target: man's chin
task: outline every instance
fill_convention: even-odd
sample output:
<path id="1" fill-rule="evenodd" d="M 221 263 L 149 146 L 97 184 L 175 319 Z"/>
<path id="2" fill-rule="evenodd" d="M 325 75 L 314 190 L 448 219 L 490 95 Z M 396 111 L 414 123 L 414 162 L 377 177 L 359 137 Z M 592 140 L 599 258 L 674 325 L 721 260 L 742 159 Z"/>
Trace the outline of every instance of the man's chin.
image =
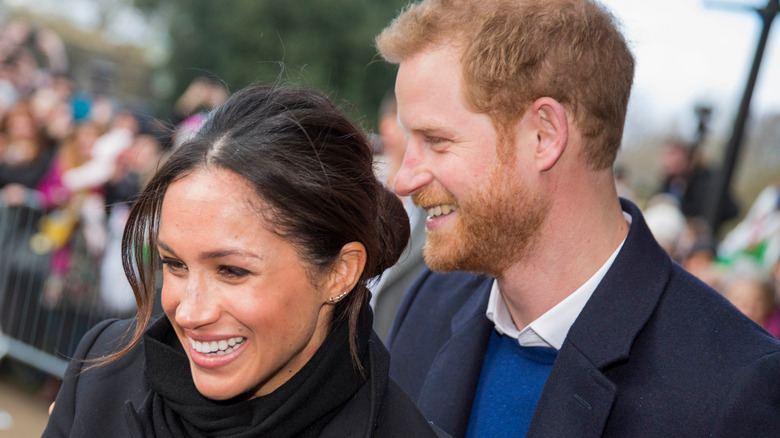
<path id="1" fill-rule="evenodd" d="M 423 248 L 423 255 L 426 263 L 431 270 L 438 272 L 451 272 L 459 270 L 462 263 L 460 263 L 460 252 L 457 247 L 450 241 L 445 241 L 439 236 L 429 234 L 428 238 Z"/>
<path id="2" fill-rule="evenodd" d="M 465 251 L 465 248 L 451 244 L 454 242 L 440 243 L 431 243 L 429 240 L 425 245 L 423 251 L 424 258 L 427 265 L 432 271 L 444 273 L 459 271 L 465 271 L 489 275 L 493 275 L 492 271 L 495 266 L 495 261 L 488 260 L 485 257 L 479 258 L 473 253 Z"/>

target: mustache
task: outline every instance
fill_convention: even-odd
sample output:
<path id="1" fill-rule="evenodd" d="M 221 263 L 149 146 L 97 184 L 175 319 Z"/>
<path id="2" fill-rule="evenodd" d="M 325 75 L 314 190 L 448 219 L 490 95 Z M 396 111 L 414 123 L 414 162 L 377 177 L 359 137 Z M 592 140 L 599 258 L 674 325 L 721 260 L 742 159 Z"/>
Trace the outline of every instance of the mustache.
<path id="1" fill-rule="evenodd" d="M 424 208 L 444 204 L 452 204 L 458 206 L 458 202 L 454 195 L 445 189 L 426 188 L 419 191 L 413 195 L 411 199 L 416 206 Z"/>

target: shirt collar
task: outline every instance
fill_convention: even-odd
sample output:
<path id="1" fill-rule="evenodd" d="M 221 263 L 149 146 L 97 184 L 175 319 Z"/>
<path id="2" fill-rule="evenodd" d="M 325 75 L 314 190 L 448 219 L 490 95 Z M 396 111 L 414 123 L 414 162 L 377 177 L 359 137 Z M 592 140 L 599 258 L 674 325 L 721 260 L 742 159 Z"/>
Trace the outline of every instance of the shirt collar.
<path id="1" fill-rule="evenodd" d="M 575 291 L 559 303 L 521 330 L 518 329 L 513 321 L 508 309 L 495 280 L 492 285 L 486 315 L 495 325 L 496 330 L 501 334 L 517 339 L 520 345 L 526 347 L 542 346 L 560 349 L 570 328 L 601 281 L 625 243 L 625 238 L 607 260 L 588 280 Z M 632 217 L 624 211 L 624 216 L 628 224 L 632 223 Z"/>

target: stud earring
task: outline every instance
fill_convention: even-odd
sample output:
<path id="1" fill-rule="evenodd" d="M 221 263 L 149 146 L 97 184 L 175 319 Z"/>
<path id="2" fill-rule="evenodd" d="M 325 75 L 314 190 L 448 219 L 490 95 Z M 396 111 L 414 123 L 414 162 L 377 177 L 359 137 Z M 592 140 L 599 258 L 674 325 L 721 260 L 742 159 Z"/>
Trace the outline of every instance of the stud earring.
<path id="1" fill-rule="evenodd" d="M 326 302 L 330 304 L 334 304 L 338 302 L 343 299 L 346 295 L 348 295 L 350 291 L 346 291 L 341 294 L 337 296 L 328 298 Z"/>

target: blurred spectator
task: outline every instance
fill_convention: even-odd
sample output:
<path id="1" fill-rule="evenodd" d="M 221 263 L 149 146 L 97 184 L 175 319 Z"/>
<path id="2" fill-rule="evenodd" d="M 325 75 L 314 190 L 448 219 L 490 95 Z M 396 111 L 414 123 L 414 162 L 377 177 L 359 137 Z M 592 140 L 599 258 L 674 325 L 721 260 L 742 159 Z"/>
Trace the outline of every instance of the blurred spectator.
<path id="1" fill-rule="evenodd" d="M 52 142 L 61 143 L 71 134 L 74 124 L 74 113 L 72 100 L 72 85 L 68 76 L 60 75 L 53 78 L 50 84 L 36 90 L 31 97 L 31 103 L 33 114 L 37 122 L 42 128 L 43 134 Z"/>
<path id="2" fill-rule="evenodd" d="M 724 284 L 723 294 L 731 303 L 752 320 L 760 325 L 766 327 L 769 318 L 775 309 L 774 293 L 767 277 L 755 267 L 736 267 Z"/>
<path id="3" fill-rule="evenodd" d="M 684 254 L 681 258 L 681 265 L 689 272 L 716 290 L 720 290 L 720 279 L 721 275 L 716 263 L 716 246 L 712 239 L 708 236 L 700 236 Z"/>
<path id="4" fill-rule="evenodd" d="M 52 75 L 62 75 L 68 71 L 68 59 L 65 50 L 65 46 L 58 34 L 48 29 L 39 29 L 33 37 L 35 45 L 46 58 L 48 63 L 48 72 Z"/>
<path id="5" fill-rule="evenodd" d="M 222 84 L 210 79 L 203 77 L 196 77 L 189 85 L 176 102 L 174 108 L 175 114 L 180 121 L 176 125 L 176 129 L 172 141 L 173 148 L 176 148 L 197 132 L 205 119 L 208 112 L 212 109 L 222 104 L 227 98 L 227 92 Z"/>
<path id="6" fill-rule="evenodd" d="M 49 171 L 38 186 L 39 204 L 45 211 L 49 212 L 41 222 L 40 232 L 33 237 L 31 244 L 38 253 L 51 253 L 51 272 L 45 287 L 44 298 L 49 306 L 57 305 L 65 292 L 80 296 L 88 286 L 81 281 L 69 284 L 66 280 L 76 271 L 90 271 L 89 263 L 101 255 L 105 239 L 102 189 L 99 184 L 90 186 L 74 187 L 68 184 L 66 178 L 70 172 L 83 166 L 92 159 L 94 147 L 101 134 L 100 128 L 94 123 L 83 123 L 77 127 L 73 134 L 61 147 Z M 75 239 L 83 235 L 86 254 L 79 253 Z M 80 223 L 81 228 L 78 233 L 76 228 Z"/>
<path id="7" fill-rule="evenodd" d="M 212 109 L 224 103 L 227 98 L 227 92 L 222 84 L 214 80 L 203 77 L 196 77 L 189 85 L 175 103 L 174 109 L 176 113 L 181 119 L 185 119 L 190 116 L 200 112 L 208 112 Z"/>
<path id="8" fill-rule="evenodd" d="M 70 170 L 80 168 L 91 159 L 95 142 L 101 137 L 102 132 L 97 124 L 86 122 L 76 127 L 72 134 L 60 147 L 48 171 L 37 188 L 40 194 L 39 205 L 46 210 L 50 210 L 62 207 L 69 202 L 80 188 L 74 188 L 65 184 L 65 176 Z"/>
<path id="9" fill-rule="evenodd" d="M 667 143 L 663 151 L 662 159 L 663 181 L 660 192 L 669 194 L 677 198 L 683 215 L 687 218 L 706 218 L 711 199 L 714 195 L 715 173 L 703 163 L 697 146 L 674 140 Z M 732 197 L 727 193 L 727 198 L 720 213 L 721 222 L 735 217 L 738 212 L 738 208 Z"/>
<path id="10" fill-rule="evenodd" d="M 91 159 L 79 167 L 69 170 L 63 177 L 64 183 L 73 190 L 78 190 L 83 188 L 100 186 L 108 182 L 115 172 L 119 155 L 131 145 L 139 129 L 138 121 L 130 111 L 123 111 L 116 116 L 109 131 L 100 137 L 95 143 Z"/>
<path id="11" fill-rule="evenodd" d="M 68 60 L 64 44 L 59 35 L 48 29 L 35 29 L 28 23 L 21 19 L 14 19 L 5 25 L 0 32 L 0 61 L 5 69 L 4 78 L 10 81 L 17 91 L 23 98 L 27 98 L 38 88 L 46 84 L 52 76 L 66 73 L 68 68 Z M 45 64 L 39 64 L 38 58 L 43 60 Z"/>
<path id="12" fill-rule="evenodd" d="M 29 204 L 32 200 L 27 196 L 31 193 L 27 190 L 34 188 L 47 171 L 51 161 L 51 150 L 44 142 L 31 111 L 30 106 L 26 101 L 21 101 L 10 111 L 6 115 L 0 124 L 0 179 L 0 204 L 11 205 Z"/>
<path id="13" fill-rule="evenodd" d="M 100 293 L 102 309 L 117 315 L 131 315 L 136 309 L 135 297 L 124 273 L 121 257 L 121 240 L 125 224 L 129 215 L 131 205 L 158 166 L 161 152 L 161 146 L 157 139 L 149 135 L 140 135 L 133 142 L 130 147 L 119 155 L 115 174 L 105 187 L 106 206 L 109 210 L 107 243 L 101 265 Z"/>
<path id="14" fill-rule="evenodd" d="M 656 240 L 669 254 L 672 258 L 676 257 L 678 243 L 686 228 L 686 220 L 679 208 L 676 198 L 667 194 L 660 194 L 655 196 L 649 201 L 645 209 L 644 214 L 646 222 Z"/>

